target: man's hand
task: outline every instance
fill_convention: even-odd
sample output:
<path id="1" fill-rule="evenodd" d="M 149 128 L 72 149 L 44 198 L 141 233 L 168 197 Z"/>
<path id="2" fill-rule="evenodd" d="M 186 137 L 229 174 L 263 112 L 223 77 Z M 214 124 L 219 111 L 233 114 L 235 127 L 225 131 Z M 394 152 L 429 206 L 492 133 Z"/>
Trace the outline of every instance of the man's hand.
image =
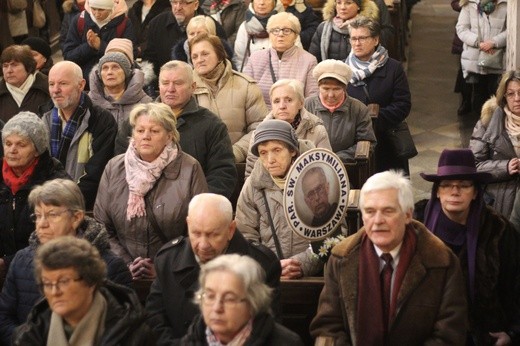
<path id="1" fill-rule="evenodd" d="M 497 346 L 510 345 L 511 343 L 511 339 L 507 333 L 503 332 L 499 332 L 491 333 L 492 332 L 488 333 L 494 338 L 496 338 L 496 341 L 494 345 Z"/>
<path id="2" fill-rule="evenodd" d="M 290 258 L 291 259 L 284 259 L 280 261 L 282 270 L 281 273 L 281 278 L 284 279 L 295 279 L 299 278 L 303 276 L 303 272 L 301 268 L 301 263 L 298 261 L 294 259 Z"/>

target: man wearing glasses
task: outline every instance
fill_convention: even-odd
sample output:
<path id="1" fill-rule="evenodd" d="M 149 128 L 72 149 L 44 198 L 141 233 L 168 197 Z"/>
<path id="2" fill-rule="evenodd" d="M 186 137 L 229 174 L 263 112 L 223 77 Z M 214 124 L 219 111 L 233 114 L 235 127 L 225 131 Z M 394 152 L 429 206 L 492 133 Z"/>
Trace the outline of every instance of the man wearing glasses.
<path id="1" fill-rule="evenodd" d="M 327 223 L 333 216 L 338 204 L 336 202 L 331 204 L 329 200 L 329 193 L 330 187 L 323 168 L 318 166 L 319 167 L 312 167 L 302 176 L 302 184 L 304 195 L 304 199 L 306 204 L 313 214 L 313 218 L 311 224 L 314 227 L 321 226 Z"/>

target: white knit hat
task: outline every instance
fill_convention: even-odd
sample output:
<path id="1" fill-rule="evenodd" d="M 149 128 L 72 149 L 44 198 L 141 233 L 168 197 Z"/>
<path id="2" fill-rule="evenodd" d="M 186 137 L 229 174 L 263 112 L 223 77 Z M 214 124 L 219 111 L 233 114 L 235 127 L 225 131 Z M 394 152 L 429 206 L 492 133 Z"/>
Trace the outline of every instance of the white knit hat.
<path id="1" fill-rule="evenodd" d="M 13 117 L 7 122 L 2 130 L 2 140 L 4 144 L 6 139 L 9 135 L 16 134 L 28 138 L 32 141 L 38 153 L 41 154 L 49 148 L 50 141 L 48 132 L 44 122 L 35 114 L 31 112 L 25 111 L 19 113 Z"/>
<path id="2" fill-rule="evenodd" d="M 90 8 L 104 9 L 108 9 L 112 10 L 114 6 L 114 1 L 112 0 L 89 0 L 89 4 Z"/>

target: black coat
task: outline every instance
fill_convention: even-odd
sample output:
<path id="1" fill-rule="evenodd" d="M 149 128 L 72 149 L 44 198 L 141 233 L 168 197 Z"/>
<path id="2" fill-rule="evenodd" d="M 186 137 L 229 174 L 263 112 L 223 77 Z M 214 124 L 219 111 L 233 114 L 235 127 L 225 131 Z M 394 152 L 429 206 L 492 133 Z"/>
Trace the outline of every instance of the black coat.
<path id="1" fill-rule="evenodd" d="M 49 152 L 45 151 L 40 157 L 33 173 L 28 182 L 13 196 L 10 188 L 4 183 L 3 176 L 3 172 L 0 172 L 0 258 L 5 259 L 7 267 L 17 251 L 26 247 L 29 245 L 29 238 L 35 227 L 34 222 L 31 221 L 30 214 L 34 211 L 28 204 L 28 196 L 32 188 L 37 185 L 43 184 L 44 182 L 58 178 L 69 178 L 60 162 L 50 157 Z M 1 166 L 3 163 L 3 157 L 0 161 Z"/>
<path id="2" fill-rule="evenodd" d="M 155 260 L 155 265 L 157 276 L 151 286 L 150 293 L 146 302 L 146 310 L 148 314 L 147 323 L 152 327 L 159 337 L 158 345 L 170 345 L 174 342 L 178 344 L 180 338 L 184 336 L 193 320 L 199 312 L 199 308 L 193 302 L 194 294 L 199 288 L 198 279 L 200 267 L 196 260 L 188 238 L 179 237 L 164 246 L 157 254 Z M 237 229 L 234 234 L 226 250 L 226 254 L 236 253 L 249 256 L 256 260 L 266 272 L 266 283 L 275 290 L 272 307 L 279 309 L 279 289 L 281 270 L 280 262 L 273 252 L 261 244 L 248 242 Z"/>
<path id="3" fill-rule="evenodd" d="M 99 290 L 107 302 L 107 307 L 105 321 L 105 330 L 101 341 L 99 345 L 109 345 L 142 346 L 155 345 L 155 338 L 153 333 L 150 329 L 144 322 L 144 312 L 137 296 L 133 290 L 126 287 L 114 284 L 110 282 L 106 282 Z M 52 312 L 46 300 L 42 300 L 34 307 L 29 316 L 27 322 L 15 330 L 12 344 L 18 346 L 43 345 L 47 344 L 47 340 Z"/>
<path id="4" fill-rule="evenodd" d="M 254 318 L 251 334 L 244 344 L 244 346 L 262 346 L 281 345 L 298 346 L 303 345 L 301 338 L 297 334 L 278 323 L 277 324 L 271 315 L 265 313 L 261 313 Z M 206 325 L 202 317 L 198 316 L 194 321 L 188 330 L 187 334 L 183 338 L 181 343 L 185 346 L 199 346 L 208 345 L 205 333 Z"/>
<path id="5" fill-rule="evenodd" d="M 171 11 L 171 6 L 169 0 L 159 0 L 155 1 L 145 18 L 144 21 L 141 21 L 142 15 L 143 1 L 139 0 L 134 3 L 134 4 L 128 13 L 128 18 L 132 21 L 132 25 L 134 30 L 134 34 L 139 48 L 139 55 L 135 57 L 140 56 L 145 49 L 148 38 L 148 30 L 150 22 L 158 15 L 166 11 Z"/>

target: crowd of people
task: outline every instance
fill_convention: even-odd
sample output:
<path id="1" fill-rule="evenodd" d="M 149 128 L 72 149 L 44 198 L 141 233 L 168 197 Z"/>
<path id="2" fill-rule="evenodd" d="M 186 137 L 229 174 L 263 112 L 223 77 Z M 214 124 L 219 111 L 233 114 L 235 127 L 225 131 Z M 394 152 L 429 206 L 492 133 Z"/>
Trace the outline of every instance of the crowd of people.
<path id="1" fill-rule="evenodd" d="M 124 0 L 65 0 L 63 6 L 60 43 L 64 61 L 53 62 L 45 28 L 15 32 L 9 45 L 1 46 L 0 111 L 1 146 L 0 151 L 0 343 L 7 345 L 68 345 L 99 344 L 160 345 L 302 345 L 301 337 L 280 324 L 280 281 L 323 275 L 325 284 L 309 331 L 314 338 L 339 345 L 415 345 L 433 343 L 460 345 L 520 344 L 520 198 L 518 178 L 520 165 L 520 71 L 504 71 L 506 0 L 462 0 L 453 8 L 460 12 L 455 31 L 462 44 L 458 88 L 464 91 L 460 114 L 470 111 L 480 114 L 468 148 L 443 150 L 435 174 L 424 172 L 420 176 L 433 183 L 430 199 L 414 203 L 408 161 L 414 155 L 403 137 L 411 137 L 405 121 L 411 110 L 411 94 L 403 65 L 390 56 L 387 45 L 394 33 L 386 6 L 382 0 L 326 0 L 322 21 L 304 0 L 225 0 L 138 0 L 130 9 Z M 368 143 L 374 164 L 373 174 L 361 187 L 359 207 L 364 225 L 334 247 L 326 266 L 314 252 L 314 244 L 293 232 L 283 203 L 293 162 L 315 148 L 335 153 L 344 164 L 353 165 L 359 142 Z M 313 213 L 312 226 L 323 224 L 334 215 L 339 203 L 328 200 L 330 183 L 320 167 L 304 174 L 304 201 Z M 23 21 L 32 12 L 14 5 L 32 6 L 41 0 L 7 0 L 0 10 Z M 144 307 L 133 288 L 136 281 L 151 283 Z M 485 54 L 503 59 L 498 67 L 480 64 Z"/>

